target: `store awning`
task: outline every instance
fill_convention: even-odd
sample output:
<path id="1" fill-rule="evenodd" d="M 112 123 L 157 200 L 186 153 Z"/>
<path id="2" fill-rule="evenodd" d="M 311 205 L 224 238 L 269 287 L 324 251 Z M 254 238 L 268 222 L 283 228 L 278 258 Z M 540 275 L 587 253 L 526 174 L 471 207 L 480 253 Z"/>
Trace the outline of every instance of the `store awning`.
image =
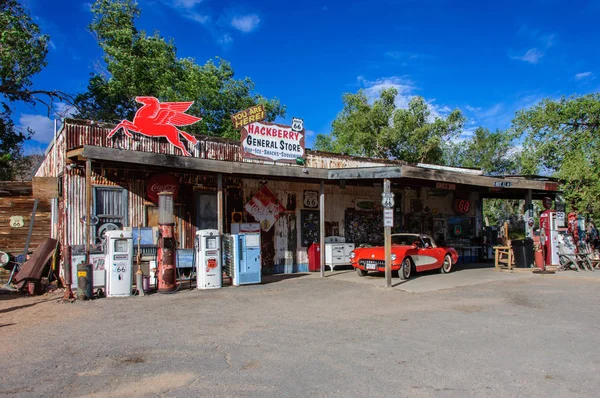
<path id="1" fill-rule="evenodd" d="M 336 169 L 315 168 L 281 164 L 270 164 L 250 162 L 237 162 L 168 155 L 148 152 L 123 150 L 87 145 L 71 151 L 66 155 L 70 158 L 89 159 L 107 162 L 124 163 L 184 170 L 191 170 L 226 174 L 253 175 L 263 177 L 270 177 L 332 181 L 349 180 L 413 179 L 455 184 L 462 184 L 506 191 L 514 190 L 558 191 L 558 182 L 541 179 L 529 179 L 521 177 L 486 176 L 449 170 L 403 165 L 380 166 Z"/>

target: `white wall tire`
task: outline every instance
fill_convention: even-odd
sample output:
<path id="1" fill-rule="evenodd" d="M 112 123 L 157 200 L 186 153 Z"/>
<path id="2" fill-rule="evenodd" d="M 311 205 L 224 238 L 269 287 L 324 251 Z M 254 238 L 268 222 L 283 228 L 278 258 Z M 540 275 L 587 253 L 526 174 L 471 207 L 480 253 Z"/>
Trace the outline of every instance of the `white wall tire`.
<path id="1" fill-rule="evenodd" d="M 403 261 L 400 270 L 398 270 L 399 276 L 401 280 L 407 280 L 411 277 L 412 273 L 412 269 L 413 267 L 411 259 L 407 256 Z"/>
<path id="2" fill-rule="evenodd" d="M 447 254 L 444 259 L 444 261 L 441 268 L 440 267 L 440 271 L 442 274 L 446 274 L 451 272 L 453 267 L 451 255 Z"/>

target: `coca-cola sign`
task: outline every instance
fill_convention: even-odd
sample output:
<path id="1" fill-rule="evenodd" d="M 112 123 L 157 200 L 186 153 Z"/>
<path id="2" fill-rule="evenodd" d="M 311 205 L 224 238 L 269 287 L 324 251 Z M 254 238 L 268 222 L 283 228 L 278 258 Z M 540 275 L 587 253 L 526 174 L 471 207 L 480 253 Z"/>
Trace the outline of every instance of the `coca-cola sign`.
<path id="1" fill-rule="evenodd" d="M 260 223 L 262 231 L 269 231 L 274 224 L 285 210 L 285 207 L 280 203 L 276 197 L 268 187 L 264 185 L 245 206 L 245 210 L 255 218 Z"/>
<path id="2" fill-rule="evenodd" d="M 152 176 L 148 181 L 146 187 L 146 193 L 149 200 L 155 203 L 159 202 L 158 201 L 158 193 L 163 192 L 172 192 L 175 200 L 178 194 L 179 186 L 177 178 L 169 174 L 160 173 Z"/>

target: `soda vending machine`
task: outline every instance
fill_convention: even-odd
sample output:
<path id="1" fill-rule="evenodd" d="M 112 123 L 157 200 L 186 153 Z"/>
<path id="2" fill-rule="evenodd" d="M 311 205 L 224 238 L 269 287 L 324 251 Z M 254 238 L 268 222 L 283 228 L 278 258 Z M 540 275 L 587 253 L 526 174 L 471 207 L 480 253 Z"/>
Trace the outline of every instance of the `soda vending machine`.
<path id="1" fill-rule="evenodd" d="M 114 230 L 112 231 L 107 231 L 105 235 L 106 247 L 105 267 L 106 273 L 106 293 L 107 297 L 122 297 L 131 296 L 132 287 L 133 241 L 132 231 Z"/>
<path id="2" fill-rule="evenodd" d="M 234 286 L 259 283 L 261 282 L 261 260 L 260 233 L 245 233 L 237 234 L 225 235 L 223 243 L 224 253 L 223 252 L 224 264 L 229 276 L 232 278 Z"/>
<path id="3" fill-rule="evenodd" d="M 197 289 L 205 289 L 222 288 L 222 282 L 221 249 L 221 240 L 218 230 L 207 229 L 209 230 L 201 230 L 197 231 L 195 244 L 196 250 Z"/>
<path id="4" fill-rule="evenodd" d="M 545 256 L 544 260 L 546 265 L 558 266 L 560 265 L 558 247 L 558 232 L 556 214 L 556 210 L 547 209 L 540 214 L 540 244 L 544 245 L 545 249 Z M 545 239 L 545 242 L 541 240 Z"/>

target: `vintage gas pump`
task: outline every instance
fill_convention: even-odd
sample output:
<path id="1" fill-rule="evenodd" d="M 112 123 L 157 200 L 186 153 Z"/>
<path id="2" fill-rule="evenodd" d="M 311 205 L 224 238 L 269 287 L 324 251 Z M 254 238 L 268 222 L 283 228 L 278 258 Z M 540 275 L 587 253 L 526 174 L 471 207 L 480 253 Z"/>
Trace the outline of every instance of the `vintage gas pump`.
<path id="1" fill-rule="evenodd" d="M 107 297 L 123 297 L 131 295 L 132 285 L 133 243 L 132 231 L 113 230 L 105 232 L 106 250 L 105 264 L 106 280 L 106 291 Z"/>
<path id="2" fill-rule="evenodd" d="M 540 236 L 545 238 L 545 242 L 540 242 L 545 247 L 545 256 L 544 261 L 545 265 L 559 266 L 558 243 L 558 231 L 557 226 L 556 211 L 551 209 L 552 201 L 550 198 L 544 198 L 544 207 L 547 209 L 540 214 Z"/>
<path id="3" fill-rule="evenodd" d="M 176 244 L 174 236 L 174 220 L 173 211 L 174 205 L 173 192 L 162 192 L 158 194 L 159 220 L 159 233 L 157 253 L 157 268 L 158 292 L 170 292 L 176 290 L 176 271 L 175 256 Z"/>
<path id="4" fill-rule="evenodd" d="M 203 289 L 222 288 L 222 273 L 221 238 L 219 231 L 210 229 L 211 230 L 199 230 L 196 234 L 196 247 L 197 253 L 196 257 L 197 261 L 196 267 L 197 271 L 197 289 Z"/>

